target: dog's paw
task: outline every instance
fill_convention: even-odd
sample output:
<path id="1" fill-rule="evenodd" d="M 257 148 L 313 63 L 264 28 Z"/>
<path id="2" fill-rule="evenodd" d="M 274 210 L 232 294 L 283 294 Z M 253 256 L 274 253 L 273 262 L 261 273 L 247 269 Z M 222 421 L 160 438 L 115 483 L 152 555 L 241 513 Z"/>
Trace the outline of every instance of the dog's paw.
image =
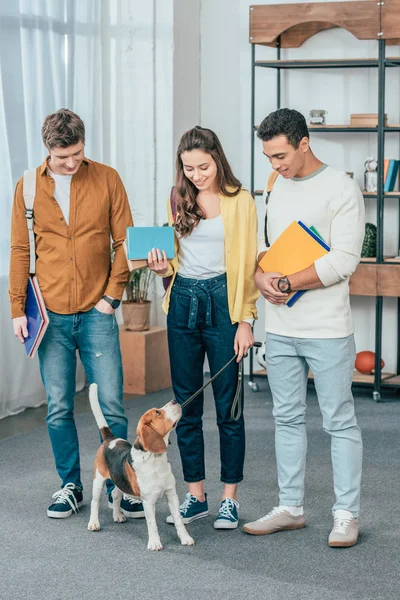
<path id="1" fill-rule="evenodd" d="M 158 551 L 163 549 L 163 547 L 160 539 L 155 539 L 153 540 L 149 540 L 148 544 L 147 549 L 153 551 Z"/>
<path id="2" fill-rule="evenodd" d="M 115 523 L 122 523 L 126 521 L 126 517 L 124 516 L 122 512 L 116 515 L 113 515 L 113 519 Z"/>
<path id="3" fill-rule="evenodd" d="M 88 530 L 91 531 L 99 531 L 100 529 L 100 524 L 98 520 L 90 520 L 88 524 Z"/>
<path id="4" fill-rule="evenodd" d="M 180 536 L 181 545 L 189 546 L 190 545 L 194 545 L 195 543 L 194 539 L 188 534 L 187 534 Z"/>

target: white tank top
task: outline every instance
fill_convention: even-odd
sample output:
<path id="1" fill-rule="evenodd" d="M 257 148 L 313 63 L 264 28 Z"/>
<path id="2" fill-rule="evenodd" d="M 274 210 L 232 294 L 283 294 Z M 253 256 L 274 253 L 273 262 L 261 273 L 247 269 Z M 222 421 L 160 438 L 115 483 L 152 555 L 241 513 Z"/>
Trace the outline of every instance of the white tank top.
<path id="1" fill-rule="evenodd" d="M 225 239 L 223 222 L 221 214 L 218 217 L 210 219 L 201 219 L 190 235 L 186 237 L 179 237 L 179 245 L 180 243 L 178 274 L 184 277 L 196 279 L 206 279 L 218 276 L 226 272 L 225 257 Z"/>

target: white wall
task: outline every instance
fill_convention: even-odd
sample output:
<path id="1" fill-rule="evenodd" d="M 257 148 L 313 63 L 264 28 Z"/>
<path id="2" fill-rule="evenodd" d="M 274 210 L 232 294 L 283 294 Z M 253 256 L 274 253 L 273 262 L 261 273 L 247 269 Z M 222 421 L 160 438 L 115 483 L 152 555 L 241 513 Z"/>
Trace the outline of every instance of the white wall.
<path id="1" fill-rule="evenodd" d="M 173 145 L 174 151 L 173 158 L 175 163 L 175 154 L 180 138 L 184 132 L 200 123 L 200 0 L 174 0 L 174 31 L 173 90 Z"/>
<path id="2" fill-rule="evenodd" d="M 241 179 L 245 187 L 250 186 L 251 106 L 251 46 L 249 42 L 249 0 L 201 0 L 201 125 L 215 129 L 219 136 L 236 175 Z M 350 113 L 377 112 L 377 69 L 355 69 L 330 70 L 282 71 L 282 87 L 281 106 L 299 109 L 307 118 L 310 108 L 325 108 L 328 112 L 328 124 L 349 124 Z M 365 157 L 377 154 L 377 137 L 373 134 L 315 134 L 310 137 L 313 150 L 320 159 L 336 168 L 354 172 L 355 178 L 362 187 Z M 359 41 L 345 30 L 335 29 L 316 34 L 300 48 L 283 50 L 280 58 L 343 58 L 348 57 L 369 58 L 378 56 L 378 44 L 373 41 Z M 367 349 L 374 351 L 375 298 L 351 296 L 356 332 L 357 351 Z M 397 299 L 389 298 L 384 300 L 383 343 L 382 355 L 388 371 L 395 372 L 397 352 Z M 276 76 L 274 70 L 258 68 L 256 74 L 256 123 L 276 108 Z M 389 255 L 397 255 L 398 227 L 398 200 L 386 200 L 384 231 L 385 235 L 384 252 Z M 399 123 L 399 69 L 386 69 L 386 111 L 390 123 Z M 255 188 L 263 188 L 271 168 L 261 152 L 261 142 L 256 141 L 256 153 Z M 399 158 L 399 135 L 389 133 L 386 137 L 385 157 Z M 259 319 L 255 329 L 258 341 L 263 339 L 264 302 L 262 298 L 259 302 Z M 376 223 L 376 200 L 366 199 L 367 220 Z M 257 46 L 256 59 L 276 58 L 276 50 Z M 264 211 L 261 198 L 256 198 L 261 225 Z M 388 51 L 389 56 L 398 56 L 399 48 L 391 47 Z M 287 0 L 274 0 L 274 4 L 293 3 Z M 269 4 L 264 1 L 254 0 L 251 4 Z"/>

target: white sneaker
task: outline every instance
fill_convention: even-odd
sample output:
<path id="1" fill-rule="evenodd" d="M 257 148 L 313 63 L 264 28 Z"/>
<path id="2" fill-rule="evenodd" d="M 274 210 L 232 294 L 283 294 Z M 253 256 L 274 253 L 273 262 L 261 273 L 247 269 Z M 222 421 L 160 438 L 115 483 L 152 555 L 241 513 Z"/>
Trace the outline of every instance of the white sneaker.
<path id="1" fill-rule="evenodd" d="M 353 515 L 350 511 L 338 509 L 334 514 L 334 521 L 333 528 L 329 536 L 328 542 L 328 546 L 333 547 L 349 547 L 353 546 L 357 543 L 359 532 L 359 520 L 353 516 Z"/>
<path id="2" fill-rule="evenodd" d="M 256 521 L 248 523 L 243 526 L 243 530 L 247 533 L 253 535 L 262 535 L 275 533 L 280 531 L 300 529 L 306 527 L 306 521 L 304 515 L 294 516 L 292 515 L 286 510 L 281 507 L 275 507 L 268 514 Z"/>

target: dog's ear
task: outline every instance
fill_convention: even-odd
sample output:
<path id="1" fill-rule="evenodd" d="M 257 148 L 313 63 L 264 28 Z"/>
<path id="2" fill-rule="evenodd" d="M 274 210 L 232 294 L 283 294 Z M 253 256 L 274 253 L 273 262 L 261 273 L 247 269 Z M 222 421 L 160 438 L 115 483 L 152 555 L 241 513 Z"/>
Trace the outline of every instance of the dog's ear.
<path id="1" fill-rule="evenodd" d="M 161 454 L 166 452 L 167 448 L 162 436 L 151 427 L 148 423 L 145 423 L 141 426 L 139 435 L 142 445 L 146 451 L 156 454 Z"/>
<path id="2" fill-rule="evenodd" d="M 142 444 L 141 439 L 139 436 L 137 436 L 133 444 L 133 446 L 136 450 L 145 451 L 145 450 Z"/>

